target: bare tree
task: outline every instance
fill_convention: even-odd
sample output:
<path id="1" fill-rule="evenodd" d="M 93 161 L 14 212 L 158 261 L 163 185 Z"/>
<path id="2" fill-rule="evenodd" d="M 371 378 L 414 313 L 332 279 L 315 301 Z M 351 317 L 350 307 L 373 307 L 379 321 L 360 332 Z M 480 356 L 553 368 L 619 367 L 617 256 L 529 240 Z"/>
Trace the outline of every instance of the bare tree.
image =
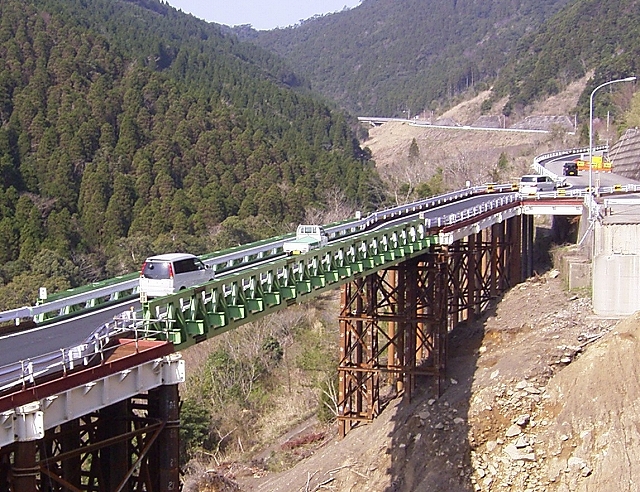
<path id="1" fill-rule="evenodd" d="M 305 222 L 312 224 L 324 224 L 344 220 L 354 216 L 357 209 L 355 205 L 348 200 L 343 190 L 333 187 L 326 190 L 323 195 L 323 199 L 327 205 L 326 209 L 308 208 L 305 212 Z"/>

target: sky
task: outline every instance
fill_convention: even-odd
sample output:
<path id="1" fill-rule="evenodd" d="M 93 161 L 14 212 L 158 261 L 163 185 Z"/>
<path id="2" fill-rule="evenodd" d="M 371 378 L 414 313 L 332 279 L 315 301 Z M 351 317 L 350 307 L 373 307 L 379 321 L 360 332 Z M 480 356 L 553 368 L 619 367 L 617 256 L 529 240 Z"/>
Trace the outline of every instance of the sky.
<path id="1" fill-rule="evenodd" d="M 236 25 L 251 24 L 256 30 L 266 30 L 293 25 L 317 15 L 341 11 L 344 7 L 351 8 L 359 4 L 361 0 L 166 0 L 170 5 L 185 12 L 207 21 L 232 26 Z"/>

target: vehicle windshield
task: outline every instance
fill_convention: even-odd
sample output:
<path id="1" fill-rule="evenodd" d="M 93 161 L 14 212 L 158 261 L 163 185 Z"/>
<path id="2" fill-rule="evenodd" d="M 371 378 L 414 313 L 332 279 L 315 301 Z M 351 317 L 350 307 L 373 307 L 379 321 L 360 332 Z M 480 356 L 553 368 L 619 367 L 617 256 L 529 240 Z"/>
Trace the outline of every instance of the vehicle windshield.
<path id="1" fill-rule="evenodd" d="M 537 177 L 535 176 L 524 176 L 521 178 L 521 182 L 526 183 L 532 183 L 537 182 Z"/>

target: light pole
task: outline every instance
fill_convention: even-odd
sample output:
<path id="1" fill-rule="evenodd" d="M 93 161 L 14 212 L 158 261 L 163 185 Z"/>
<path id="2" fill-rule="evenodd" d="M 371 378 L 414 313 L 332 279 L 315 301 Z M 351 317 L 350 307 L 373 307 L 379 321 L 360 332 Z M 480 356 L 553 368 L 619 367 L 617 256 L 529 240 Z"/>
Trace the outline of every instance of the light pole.
<path id="1" fill-rule="evenodd" d="M 601 88 L 614 83 L 621 82 L 630 82 L 636 80 L 636 76 L 626 77 L 627 78 L 618 79 L 606 82 L 598 86 L 591 92 L 590 99 L 590 115 L 589 138 L 589 194 L 593 195 L 592 175 L 593 143 L 593 101 L 595 93 Z M 589 206 L 589 218 L 591 218 L 591 206 Z"/>

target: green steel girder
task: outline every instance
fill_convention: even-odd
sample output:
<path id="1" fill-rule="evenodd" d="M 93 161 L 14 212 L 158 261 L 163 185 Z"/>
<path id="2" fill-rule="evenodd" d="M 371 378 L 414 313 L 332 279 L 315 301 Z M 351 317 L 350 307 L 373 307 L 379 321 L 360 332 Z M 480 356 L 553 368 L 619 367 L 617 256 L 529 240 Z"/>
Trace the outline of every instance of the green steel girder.
<path id="1" fill-rule="evenodd" d="M 208 338 L 215 336 L 296 303 L 302 302 L 354 279 L 394 265 L 425 252 L 437 241 L 437 236 L 430 236 L 422 219 L 415 220 L 335 241 L 324 247 L 299 255 L 288 256 L 223 276 L 209 283 L 168 296 L 154 299 L 142 303 L 145 329 L 148 335 L 174 343 L 179 350 Z"/>

